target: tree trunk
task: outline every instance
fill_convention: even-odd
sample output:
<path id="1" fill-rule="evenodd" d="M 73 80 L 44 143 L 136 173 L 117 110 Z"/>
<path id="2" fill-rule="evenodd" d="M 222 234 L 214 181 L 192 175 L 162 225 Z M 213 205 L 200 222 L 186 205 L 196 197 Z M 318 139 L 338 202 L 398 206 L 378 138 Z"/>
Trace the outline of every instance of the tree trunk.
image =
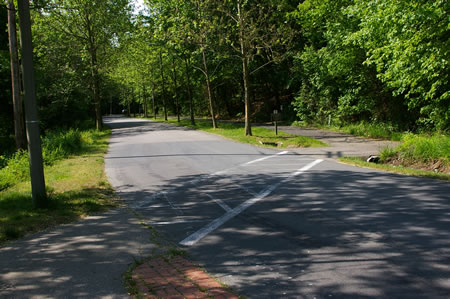
<path id="1" fill-rule="evenodd" d="M 101 109 L 101 101 L 99 87 L 99 76 L 98 72 L 97 65 L 96 53 L 94 52 L 92 58 L 91 56 L 92 62 L 92 67 L 93 85 L 93 91 L 95 107 L 96 121 L 96 129 L 98 130 L 102 130 L 103 128 L 103 123 Z"/>
<path id="2" fill-rule="evenodd" d="M 167 120 L 167 113 L 166 96 L 165 83 L 165 79 L 163 69 L 162 53 L 160 49 L 160 65 L 162 84 L 162 96 L 163 102 L 164 116 L 166 122 Z"/>
<path id="3" fill-rule="evenodd" d="M 217 124 L 215 116 L 215 109 L 211 90 L 209 73 L 206 60 L 206 56 L 204 48 L 202 48 L 202 53 L 204 69 L 206 80 L 208 96 L 210 106 L 210 110 L 212 118 L 213 128 L 215 129 L 217 128 Z"/>
<path id="4" fill-rule="evenodd" d="M 99 80 L 100 81 L 98 69 L 97 56 L 97 49 L 95 43 L 95 39 L 93 29 L 92 31 L 89 15 L 86 15 L 85 18 L 88 31 L 89 47 L 88 52 L 89 50 L 90 60 L 91 75 L 92 85 L 92 91 L 94 103 L 96 119 L 96 130 L 103 130 L 103 125 L 101 109 L 100 86 Z"/>
<path id="5" fill-rule="evenodd" d="M 237 6 L 238 10 L 239 26 L 239 37 L 241 49 L 241 55 L 243 71 L 244 96 L 245 112 L 245 136 L 252 136 L 250 117 L 251 115 L 250 107 L 249 86 L 249 81 L 248 58 L 248 49 L 245 41 L 244 32 L 243 27 L 244 29 L 244 17 L 241 10 L 242 6 L 241 0 L 238 0 L 238 4 Z"/>
<path id="6" fill-rule="evenodd" d="M 189 70 L 188 61 L 186 56 L 184 56 L 185 65 L 186 73 L 185 71 L 187 82 L 187 88 L 189 100 L 190 116 L 192 126 L 193 125 L 195 125 L 194 113 L 193 108 L 193 98 L 192 94 L 190 77 Z"/>
<path id="7" fill-rule="evenodd" d="M 38 111 L 36 100 L 36 94 L 33 61 L 33 51 L 31 29 L 31 25 L 28 0 L 18 0 L 20 32 L 22 51 L 22 59 L 25 107 L 26 125 L 27 129 L 28 145 L 30 161 L 30 169 L 32 198 L 34 207 L 39 208 L 46 207 L 48 203 L 48 199 L 46 195 L 41 144 Z"/>
<path id="8" fill-rule="evenodd" d="M 16 17 L 16 12 L 13 0 L 9 0 L 7 12 L 8 12 L 8 24 L 9 42 L 10 58 L 11 68 L 12 90 L 12 94 L 14 113 L 14 119 L 15 137 L 16 145 L 17 149 L 26 149 L 27 145 L 24 122 L 23 108 L 22 97 L 20 93 L 20 76 L 18 56 L 17 40 Z"/>
<path id="9" fill-rule="evenodd" d="M 177 80 L 175 64 L 175 57 L 173 57 L 172 66 L 173 77 L 174 87 L 175 101 L 177 117 L 177 121 L 180 122 L 180 108 L 178 96 L 177 90 L 178 88 L 177 84 Z"/>
<path id="10" fill-rule="evenodd" d="M 148 111 L 147 113 L 148 108 L 147 105 L 147 101 L 146 92 L 145 83 L 143 83 L 143 101 L 144 117 L 147 118 L 148 116 Z"/>
<path id="11" fill-rule="evenodd" d="M 152 105 L 154 117 L 155 120 L 157 118 L 156 109 L 155 103 L 154 88 L 154 83 L 152 86 Z"/>

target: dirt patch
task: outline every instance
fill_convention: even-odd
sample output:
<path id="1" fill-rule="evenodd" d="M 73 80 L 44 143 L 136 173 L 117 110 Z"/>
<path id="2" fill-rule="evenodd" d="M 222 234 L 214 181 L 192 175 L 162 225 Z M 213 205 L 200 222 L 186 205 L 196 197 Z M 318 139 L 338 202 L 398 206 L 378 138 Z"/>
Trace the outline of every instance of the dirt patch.
<path id="1" fill-rule="evenodd" d="M 389 160 L 385 163 L 391 165 L 404 167 L 428 171 L 432 171 L 437 173 L 450 174 L 450 164 L 443 159 L 435 160 L 437 161 L 425 162 L 416 162 L 418 161 L 413 162 L 402 159 L 397 157 Z"/>

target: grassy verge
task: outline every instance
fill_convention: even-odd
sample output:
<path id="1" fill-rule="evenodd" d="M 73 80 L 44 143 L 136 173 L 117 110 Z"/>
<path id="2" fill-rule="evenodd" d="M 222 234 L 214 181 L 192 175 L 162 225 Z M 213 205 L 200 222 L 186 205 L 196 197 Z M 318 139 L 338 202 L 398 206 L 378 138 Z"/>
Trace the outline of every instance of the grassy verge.
<path id="1" fill-rule="evenodd" d="M 408 175 L 440 179 L 450 181 L 450 136 L 437 134 L 430 136 L 424 136 L 411 134 L 407 134 L 402 139 L 403 143 L 395 148 L 385 148 L 380 154 L 380 161 L 376 164 L 366 162 L 360 158 L 340 158 L 341 161 L 355 165 L 389 171 Z"/>
<path id="2" fill-rule="evenodd" d="M 399 166 L 415 168 L 450 174 L 450 136 L 438 134 L 431 136 L 425 136 L 410 134 L 406 134 L 402 140 L 402 144 L 395 148 L 387 148 L 382 151 L 380 155 L 381 162 Z"/>
<path id="3" fill-rule="evenodd" d="M 69 151 L 59 144 L 54 143 L 46 148 L 48 152 L 43 154 L 52 155 L 51 160 L 48 156 L 45 166 L 45 176 L 48 194 L 50 200 L 49 207 L 45 209 L 34 209 L 32 205 L 29 178 L 20 176 L 15 183 L 9 182 L 7 187 L 0 192 L 0 244 L 10 240 L 17 239 L 29 233 L 36 232 L 58 224 L 71 222 L 90 213 L 102 211 L 116 205 L 113 191 L 106 178 L 104 171 L 104 154 L 107 150 L 110 131 L 99 132 L 93 131 L 80 132 L 80 141 L 78 145 L 68 142 L 76 147 L 75 154 L 68 154 Z M 14 168 L 11 161 L 10 170 L 3 168 L 4 173 L 13 169 L 17 171 L 20 167 Z M 56 142 L 52 139 L 46 142 Z"/>
<path id="4" fill-rule="evenodd" d="M 298 126 L 311 127 L 345 133 L 357 136 L 378 139 L 385 139 L 395 141 L 399 141 L 404 137 L 405 133 L 397 131 L 394 127 L 388 124 L 380 123 L 370 123 L 364 122 L 339 126 L 331 125 L 331 126 L 316 124 L 311 125 L 298 121 L 292 123 L 293 126 Z"/>
<path id="5" fill-rule="evenodd" d="M 294 135 L 279 131 L 277 136 L 273 130 L 266 129 L 264 128 L 252 127 L 253 136 L 245 136 L 245 131 L 243 125 L 231 123 L 219 123 L 219 128 L 213 130 L 211 121 L 196 121 L 195 125 L 191 124 L 190 120 L 181 120 L 179 124 L 176 119 L 168 119 L 167 123 L 178 125 L 219 135 L 238 142 L 261 146 L 275 148 L 308 147 L 313 147 L 328 146 L 325 143 L 308 137 Z M 157 121 L 165 122 L 163 118 L 158 118 Z"/>
<path id="6" fill-rule="evenodd" d="M 410 168 L 388 164 L 382 164 L 384 163 L 379 164 L 366 162 L 363 158 L 357 157 L 342 157 L 338 160 L 344 163 L 356 166 L 363 167 L 385 171 L 395 173 L 412 176 L 422 177 L 450 181 L 450 174 L 441 173 L 437 173 L 433 171 L 429 171 L 417 169 Z"/>

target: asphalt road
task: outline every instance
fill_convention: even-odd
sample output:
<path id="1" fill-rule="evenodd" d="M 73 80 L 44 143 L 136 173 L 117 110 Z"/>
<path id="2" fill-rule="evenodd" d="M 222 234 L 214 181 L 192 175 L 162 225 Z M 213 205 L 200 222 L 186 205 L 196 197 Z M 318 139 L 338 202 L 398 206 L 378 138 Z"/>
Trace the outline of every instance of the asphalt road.
<path id="1" fill-rule="evenodd" d="M 124 200 L 151 225 L 179 246 L 187 250 L 195 261 L 203 265 L 208 271 L 242 295 L 251 298 L 448 298 L 450 294 L 450 184 L 446 182 L 397 175 L 353 167 L 292 152 L 285 152 L 236 143 L 213 135 L 160 123 L 126 118 L 110 118 L 105 121 L 113 130 L 110 149 L 106 157 L 106 169 L 111 182 Z"/>

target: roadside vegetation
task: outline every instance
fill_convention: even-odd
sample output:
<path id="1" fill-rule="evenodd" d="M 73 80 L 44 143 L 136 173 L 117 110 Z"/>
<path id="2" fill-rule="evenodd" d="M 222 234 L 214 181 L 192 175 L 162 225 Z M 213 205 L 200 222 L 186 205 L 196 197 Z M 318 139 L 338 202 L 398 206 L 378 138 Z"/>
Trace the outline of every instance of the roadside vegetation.
<path id="1" fill-rule="evenodd" d="M 435 134 L 431 136 L 422 136 L 409 133 L 404 135 L 402 139 L 402 143 L 398 146 L 394 148 L 388 147 L 381 151 L 380 156 L 380 160 L 376 163 L 367 163 L 364 159 L 356 157 L 347 157 L 339 159 L 343 162 L 349 163 L 354 165 L 378 169 L 402 174 L 440 179 L 450 181 L 450 136 L 441 134 Z"/>
<path id="2" fill-rule="evenodd" d="M 25 144 L 24 134 L 15 133 L 14 127 L 24 123 L 23 115 L 13 113 L 12 83 L 21 84 L 11 77 L 11 63 L 18 66 L 22 62 L 10 55 L 8 44 L 17 28 L 5 20 L 16 15 L 15 1 L 7 0 L 0 8 L 0 52 L 0 204 L 2 240 L 31 231 L 39 226 L 34 223 L 22 228 L 28 218 L 40 219 L 47 225 L 59 218 L 53 215 L 46 220 L 44 216 L 65 209 L 73 218 L 90 211 L 89 204 L 68 202 L 75 198 L 85 198 L 89 202 L 108 188 L 102 173 L 101 154 L 105 145 L 95 143 L 107 137 L 98 133 L 73 130 L 61 132 L 54 128 L 73 127 L 90 118 L 95 119 L 98 130 L 102 128 L 101 116 L 107 113 L 156 114 L 211 118 L 210 122 L 198 122 L 193 128 L 217 134 L 241 142 L 278 148 L 320 146 L 325 145 L 311 139 L 255 128 L 251 129 L 250 121 L 269 122 L 275 110 L 280 112 L 283 121 L 298 124 L 332 124 L 330 128 L 361 136 L 404 141 L 402 148 L 385 150 L 382 160 L 397 167 L 416 167 L 438 173 L 448 172 L 448 152 L 435 150 L 433 146 L 448 148 L 448 138 L 434 132 L 450 132 L 450 100 L 448 62 L 448 3 L 442 0 L 416 1 L 336 1 L 324 0 L 278 1 L 255 0 L 249 1 L 186 0 L 144 1 L 145 12 L 135 14 L 132 0 L 93 1 L 53 0 L 34 5 L 31 11 L 37 100 L 42 131 L 48 132 L 43 139 L 45 170 L 52 206 L 48 211 L 32 210 L 29 201 L 29 180 L 27 155 L 19 144 Z M 214 130 L 216 115 L 223 119 L 240 119 L 246 122 L 246 127 L 222 123 Z M 402 134 L 406 131 L 434 136 Z M 97 172 L 91 183 L 84 180 Z M 72 205 L 83 207 L 79 213 Z M 190 127 L 189 121 L 181 121 L 183 125 Z"/>
<path id="3" fill-rule="evenodd" d="M 243 143 L 266 147 L 286 148 L 297 147 L 314 147 L 327 146 L 327 144 L 309 137 L 299 136 L 294 135 L 279 131 L 277 136 L 274 130 L 256 127 L 253 128 L 253 136 L 245 136 L 244 131 L 245 129 L 243 124 L 227 122 L 220 122 L 218 128 L 214 129 L 210 121 L 197 120 L 193 126 L 190 120 L 180 120 L 180 122 L 175 119 L 170 118 L 166 121 L 162 118 L 155 119 L 160 122 L 164 122 L 172 124 L 186 127 L 197 130 L 201 130 L 207 132 L 222 136 L 229 139 Z"/>
<path id="4" fill-rule="evenodd" d="M 411 134 L 406 134 L 402 140 L 402 144 L 395 148 L 387 148 L 382 151 L 380 155 L 380 162 L 406 167 L 418 168 L 437 172 L 450 174 L 450 136 L 436 134 L 432 136 L 423 136 Z"/>
<path id="5" fill-rule="evenodd" d="M 116 205 L 114 193 L 105 176 L 103 157 L 107 149 L 110 131 L 98 131 L 92 130 L 80 131 L 74 129 L 48 133 L 43 139 L 43 148 L 45 168 L 45 176 L 49 198 L 48 208 L 38 209 L 33 208 L 30 189 L 28 155 L 25 151 L 18 152 L 8 157 L 1 157 L 0 182 L 1 186 L 0 197 L 0 244 L 10 240 L 17 239 L 29 233 L 36 232 L 58 224 L 70 222 L 91 213 L 102 211 Z"/>

